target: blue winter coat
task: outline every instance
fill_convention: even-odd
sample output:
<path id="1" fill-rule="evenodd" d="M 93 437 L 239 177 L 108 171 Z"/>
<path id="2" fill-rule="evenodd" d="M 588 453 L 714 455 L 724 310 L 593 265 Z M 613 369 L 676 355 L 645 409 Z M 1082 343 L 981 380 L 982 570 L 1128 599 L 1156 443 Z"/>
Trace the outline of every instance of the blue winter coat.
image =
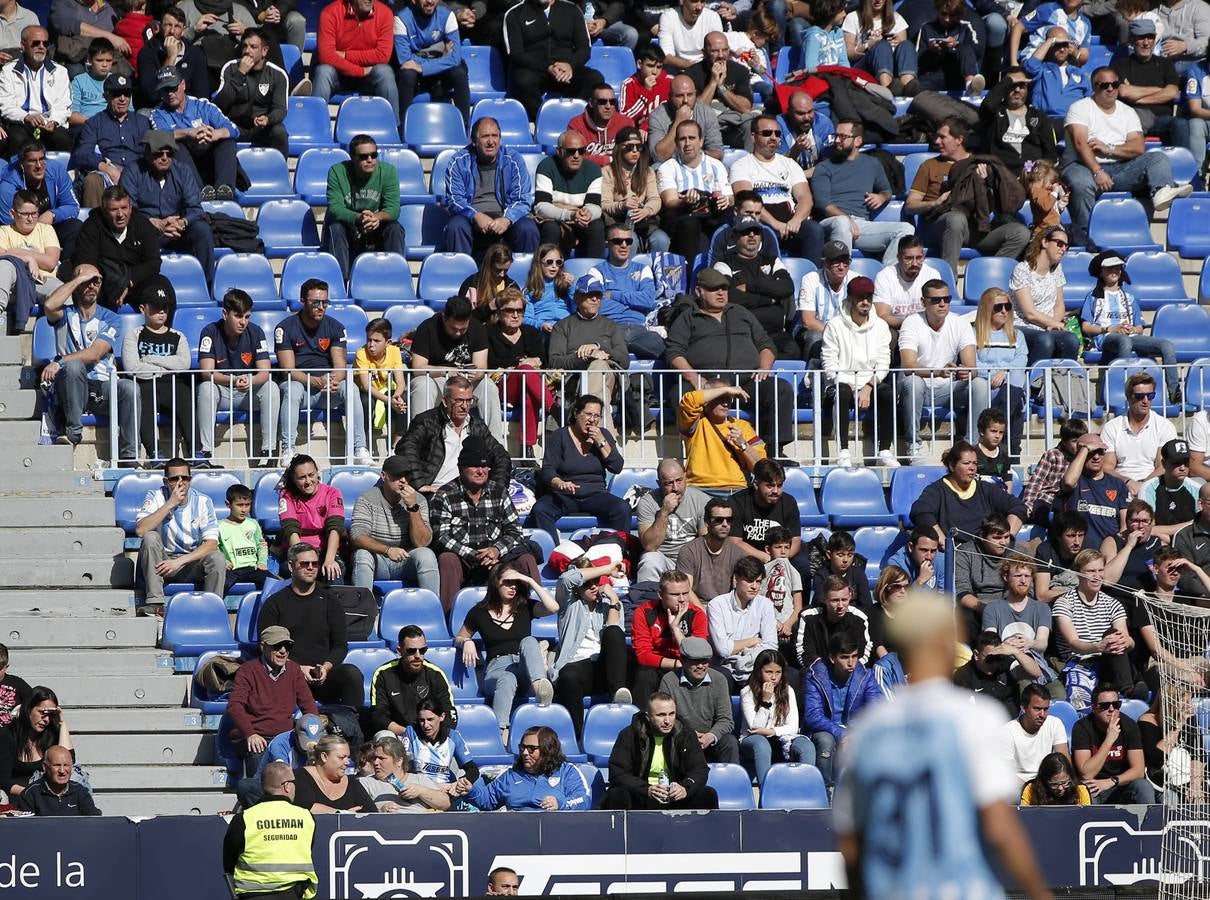
<path id="1" fill-rule="evenodd" d="M 852 720 L 866 704 L 881 700 L 884 696 L 872 672 L 859 661 L 846 686 L 846 700 L 842 718 L 845 725 L 837 725 L 832 718 L 832 700 L 830 671 L 830 661 L 820 657 L 803 675 L 803 689 L 805 713 L 803 731 L 808 735 L 816 732 L 827 731 L 839 740 Z"/>

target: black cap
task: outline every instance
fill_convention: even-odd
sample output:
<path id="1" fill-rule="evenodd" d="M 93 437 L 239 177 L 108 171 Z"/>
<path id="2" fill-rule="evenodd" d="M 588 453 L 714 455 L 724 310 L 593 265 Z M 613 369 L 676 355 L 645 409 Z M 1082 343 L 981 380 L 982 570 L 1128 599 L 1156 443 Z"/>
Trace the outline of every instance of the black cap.
<path id="1" fill-rule="evenodd" d="M 491 463 L 486 440 L 476 436 L 468 436 L 463 443 L 457 461 L 458 468 L 464 468 L 481 466 L 490 467 Z"/>
<path id="2" fill-rule="evenodd" d="M 115 73 L 111 73 L 106 79 L 104 83 L 104 94 L 121 94 L 119 93 L 133 94 L 133 87 L 131 79 L 127 75 Z"/>

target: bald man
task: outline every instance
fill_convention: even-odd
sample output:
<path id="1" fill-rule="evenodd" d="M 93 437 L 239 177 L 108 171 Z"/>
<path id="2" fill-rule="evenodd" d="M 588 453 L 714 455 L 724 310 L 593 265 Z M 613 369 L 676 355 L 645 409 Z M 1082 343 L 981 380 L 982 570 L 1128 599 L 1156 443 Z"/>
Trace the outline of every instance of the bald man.
<path id="1" fill-rule="evenodd" d="M 675 125 L 688 120 L 696 121 L 702 130 L 703 148 L 706 154 L 720 160 L 723 156 L 723 144 L 718 116 L 711 106 L 700 101 L 694 80 L 686 75 L 678 75 L 671 80 L 669 100 L 653 109 L 648 119 L 649 133 L 648 141 L 652 165 L 672 158 L 676 152 Z"/>
<path id="2" fill-rule="evenodd" d="M 501 866 L 494 869 L 489 873 L 485 895 L 505 895 L 514 896 L 519 894 L 520 880 L 516 871 L 510 868 Z"/>
<path id="3" fill-rule="evenodd" d="M 568 129 L 559 136 L 556 156 L 543 158 L 535 172 L 534 218 L 538 222 L 542 243 L 558 244 L 565 256 L 575 249 L 580 257 L 601 258 L 605 257 L 605 232 L 601 203 L 601 167 L 585 157 L 587 148 L 585 137 L 579 131 Z"/>
<path id="4" fill-rule="evenodd" d="M 752 150 L 752 138 L 748 123 L 761 112 L 754 108 L 754 99 L 751 87 L 751 72 L 747 67 L 731 58 L 730 47 L 725 33 L 713 30 L 705 35 L 702 59 L 685 70 L 683 74 L 693 80 L 698 93 L 698 101 L 711 107 L 718 115 L 723 138 L 729 146 Z"/>
<path id="5" fill-rule="evenodd" d="M 43 778 L 30 784 L 21 794 L 16 803 L 20 809 L 38 816 L 101 816 L 101 812 L 96 806 L 89 790 L 81 783 L 71 780 L 74 761 L 72 751 L 56 744 L 47 750 L 43 759 Z"/>
<path id="6" fill-rule="evenodd" d="M 295 792 L 295 773 L 286 762 L 277 761 L 267 764 L 261 775 L 262 801 L 233 816 L 226 832 L 223 845 L 223 867 L 228 876 L 236 898 L 260 900 L 310 900 L 316 896 L 318 877 L 313 868 L 315 823 L 310 811 L 293 803 Z"/>

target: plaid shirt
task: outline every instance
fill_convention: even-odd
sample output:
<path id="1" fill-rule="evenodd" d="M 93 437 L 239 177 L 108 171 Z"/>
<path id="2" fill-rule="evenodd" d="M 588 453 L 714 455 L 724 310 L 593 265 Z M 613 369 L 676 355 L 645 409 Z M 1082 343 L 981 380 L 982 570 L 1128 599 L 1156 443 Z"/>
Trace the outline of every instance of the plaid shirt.
<path id="1" fill-rule="evenodd" d="M 432 542 L 435 552 L 447 551 L 454 553 L 472 566 L 477 564 L 476 551 L 491 546 L 496 547 L 502 558 L 518 547 L 524 539 L 515 507 L 507 490 L 499 484 L 489 481 L 477 504 L 472 503 L 463 488 L 461 478 L 457 478 L 443 486 L 433 495 L 429 505 L 429 518 L 433 533 Z"/>
<path id="2" fill-rule="evenodd" d="M 1057 446 L 1047 451 L 1041 456 L 1032 476 L 1026 484 L 1022 498 L 1029 516 L 1033 516 L 1036 506 L 1041 503 L 1051 504 L 1059 490 L 1062 479 L 1069 465 L 1069 461 Z"/>

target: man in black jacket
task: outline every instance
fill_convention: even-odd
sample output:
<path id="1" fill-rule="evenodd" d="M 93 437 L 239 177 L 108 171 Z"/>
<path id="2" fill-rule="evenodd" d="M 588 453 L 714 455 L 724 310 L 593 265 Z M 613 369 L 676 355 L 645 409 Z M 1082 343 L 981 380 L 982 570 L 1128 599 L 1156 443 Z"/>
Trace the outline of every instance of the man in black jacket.
<path id="1" fill-rule="evenodd" d="M 707 785 L 708 767 L 695 733 L 677 721 L 676 703 L 671 695 L 662 690 L 651 694 L 645 711 L 636 713 L 630 726 L 619 734 L 611 753 L 609 764 L 609 787 L 601 808 L 613 810 L 718 809 L 717 791 Z M 661 745 L 663 763 L 658 771 L 653 771 L 653 758 L 657 740 Z"/>
<path id="2" fill-rule="evenodd" d="M 115 311 L 138 296 L 143 285 L 160 272 L 161 260 L 160 247 L 161 235 L 146 215 L 135 210 L 130 196 L 124 188 L 115 185 L 102 192 L 101 203 L 81 229 L 76 248 L 75 263 L 94 265 L 103 277 L 100 305 Z M 169 310 L 169 323 L 172 321 L 174 310 Z"/>
<path id="3" fill-rule="evenodd" d="M 730 229 L 735 248 L 718 259 L 713 268 L 732 278 L 728 301 L 751 311 L 775 346 L 777 357 L 783 359 L 800 359 L 801 352 L 788 329 L 794 316 L 796 287 L 788 271 L 777 255 L 777 247 L 763 253 L 764 229 L 757 218 L 749 216 L 739 216 Z"/>
<path id="4" fill-rule="evenodd" d="M 241 39 L 241 56 L 224 64 L 220 74 L 219 87 L 213 98 L 216 105 L 240 128 L 239 141 L 249 141 L 253 146 L 277 149 L 284 158 L 288 157 L 288 136 L 283 123 L 286 115 L 289 86 L 286 72 L 268 60 L 269 44 L 261 29 L 245 29 Z"/>
<path id="5" fill-rule="evenodd" d="M 428 699 L 439 705 L 450 721 L 451 728 L 457 726 L 457 713 L 453 704 L 451 687 L 445 674 L 439 666 L 424 661 L 428 646 L 424 631 L 418 625 L 406 625 L 400 629 L 398 647 L 399 658 L 381 666 L 374 672 L 371 694 L 371 720 L 374 731 L 388 730 L 397 735 L 403 735 L 409 725 L 416 727 L 418 718 L 418 707 L 421 701 Z"/>
<path id="6" fill-rule="evenodd" d="M 997 155 L 1015 174 L 1019 174 L 1025 162 L 1038 159 L 1055 160 L 1058 154 L 1054 129 L 1047 117 L 1041 111 L 1027 103 L 1030 80 L 1024 70 L 1017 66 L 1009 68 L 1000 82 L 988 92 L 979 110 L 981 129 L 986 145 L 986 151 Z"/>
<path id="7" fill-rule="evenodd" d="M 15 807 L 38 816 L 101 816 L 101 812 L 96 806 L 91 794 L 83 784 L 71 780 L 73 769 L 72 751 L 62 746 L 54 745 L 45 752 L 43 760 L 43 779 L 28 786 L 15 802 Z"/>
<path id="8" fill-rule="evenodd" d="M 530 121 L 535 121 L 544 95 L 588 99 L 591 88 L 604 80 L 598 71 L 587 67 L 590 51 L 590 41 L 583 11 L 569 0 L 524 0 L 506 12 L 503 21 L 503 38 L 508 77 L 507 94 L 523 103 Z"/>

